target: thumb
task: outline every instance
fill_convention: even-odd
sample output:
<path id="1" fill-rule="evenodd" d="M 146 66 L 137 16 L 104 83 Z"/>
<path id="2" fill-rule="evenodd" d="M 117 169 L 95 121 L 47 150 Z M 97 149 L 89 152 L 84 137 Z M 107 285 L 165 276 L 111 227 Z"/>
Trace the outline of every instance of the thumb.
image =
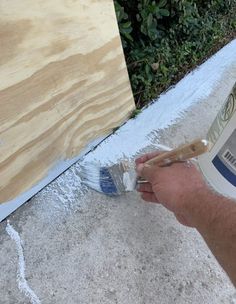
<path id="1" fill-rule="evenodd" d="M 142 163 L 137 165 L 136 170 L 138 176 L 143 178 L 149 182 L 152 182 L 153 179 L 157 168 L 154 166 L 153 166 L 146 164 Z"/>

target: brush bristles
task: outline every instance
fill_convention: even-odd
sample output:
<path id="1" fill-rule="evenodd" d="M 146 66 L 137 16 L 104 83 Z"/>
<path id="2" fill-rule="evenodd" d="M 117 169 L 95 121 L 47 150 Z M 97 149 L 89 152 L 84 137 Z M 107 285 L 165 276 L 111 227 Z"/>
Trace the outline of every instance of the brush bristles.
<path id="1" fill-rule="evenodd" d="M 116 195 L 118 194 L 118 190 L 116 186 L 114 180 L 113 182 L 113 178 L 110 173 L 108 168 L 100 168 L 100 187 L 103 193 L 106 193 L 108 195 Z"/>
<path id="2" fill-rule="evenodd" d="M 82 166 L 81 167 L 80 176 L 82 180 L 82 183 L 93 189 L 98 192 L 107 194 L 108 195 L 117 195 L 118 191 L 116 186 L 111 175 L 110 176 L 109 170 L 98 165 L 99 164 L 89 163 L 91 164 L 86 164 Z"/>
<path id="3" fill-rule="evenodd" d="M 102 192 L 100 185 L 100 166 L 95 164 L 86 164 L 81 166 L 80 176 L 82 181 L 82 183 L 95 190 L 99 192 Z"/>

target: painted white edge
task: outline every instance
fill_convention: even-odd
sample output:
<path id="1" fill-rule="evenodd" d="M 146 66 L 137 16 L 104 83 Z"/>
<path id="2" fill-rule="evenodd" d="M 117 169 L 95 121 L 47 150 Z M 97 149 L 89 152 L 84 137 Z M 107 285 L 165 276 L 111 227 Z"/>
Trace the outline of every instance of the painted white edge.
<path id="1" fill-rule="evenodd" d="M 85 163 L 97 161 L 102 165 L 115 162 L 119 159 L 126 157 L 133 157 L 139 151 L 152 143 L 151 137 L 152 133 L 167 128 L 181 118 L 188 109 L 192 106 L 207 99 L 219 85 L 223 88 L 230 85 L 222 83 L 224 74 L 231 70 L 231 66 L 236 66 L 236 38 L 203 64 L 185 77 L 174 87 L 159 97 L 158 100 L 148 107 L 135 119 L 130 120 L 124 125 L 113 135 L 109 137 L 93 151 L 84 158 Z M 96 145 L 93 143 L 79 156 L 70 161 L 58 162 L 45 179 L 39 183 L 32 189 L 24 193 L 16 199 L 0 205 L 0 221 L 1 221 L 49 183 L 76 162 L 93 147 Z M 235 82 L 236 75 L 231 75 Z M 94 141 L 98 144 L 101 140 Z"/>
<path id="2" fill-rule="evenodd" d="M 126 124 L 115 133 L 108 138 L 92 152 L 88 154 L 84 160 L 86 163 L 93 162 L 98 162 L 102 165 L 112 164 L 124 158 L 131 158 L 137 155 L 137 153 L 147 146 L 160 144 L 156 140 L 159 131 L 171 126 L 178 121 L 185 119 L 186 115 L 191 108 L 197 104 L 202 103 L 204 108 L 204 102 L 207 103 L 209 98 L 213 95 L 221 95 L 222 101 L 227 97 L 235 82 L 236 77 L 235 73 L 236 69 L 236 38 L 223 48 L 203 64 L 187 75 L 174 87 L 161 95 L 158 100 L 149 106 L 138 115 L 136 119 L 129 120 Z M 155 138 L 155 142 L 153 142 L 152 138 Z"/>

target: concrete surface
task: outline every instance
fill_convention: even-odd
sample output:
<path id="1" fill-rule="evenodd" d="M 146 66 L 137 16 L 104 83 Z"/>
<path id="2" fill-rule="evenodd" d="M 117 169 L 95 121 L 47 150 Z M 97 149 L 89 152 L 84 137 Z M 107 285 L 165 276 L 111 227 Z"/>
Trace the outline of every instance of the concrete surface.
<path id="1" fill-rule="evenodd" d="M 197 231 L 180 225 L 171 214 L 161 206 L 143 203 L 137 193 L 129 193 L 116 198 L 111 198 L 82 187 L 78 175 L 78 167 L 76 164 L 8 218 L 9 222 L 21 237 L 26 265 L 26 279 L 29 285 L 43 304 L 100 304 L 163 304 L 182 303 L 231 304 L 236 303 L 236 292 L 230 281 L 217 263 Z M 226 84 L 223 91 L 215 89 L 213 94 L 205 100 L 201 100 L 190 108 L 167 129 L 150 132 L 150 147 L 157 139 L 162 143 L 172 146 L 184 141 L 205 135 L 224 99 L 229 92 L 236 78 L 236 65 L 224 77 Z M 33 303 L 19 290 L 17 280 L 18 258 L 15 244 L 6 232 L 7 220 L 0 223 L 0 243 L 1 247 L 0 264 L 1 273 L 0 278 L 0 304 L 26 304 Z"/>

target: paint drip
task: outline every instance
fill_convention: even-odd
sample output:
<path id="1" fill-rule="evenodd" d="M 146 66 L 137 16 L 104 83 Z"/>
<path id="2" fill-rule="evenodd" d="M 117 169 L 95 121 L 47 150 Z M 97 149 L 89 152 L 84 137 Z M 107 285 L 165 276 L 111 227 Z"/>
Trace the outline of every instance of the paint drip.
<path id="1" fill-rule="evenodd" d="M 37 296 L 34 292 L 29 286 L 27 281 L 25 277 L 25 261 L 23 252 L 22 241 L 20 237 L 18 232 L 10 225 L 9 220 L 6 227 L 6 231 L 12 240 L 15 242 L 17 251 L 18 259 L 18 265 L 17 278 L 19 290 L 30 300 L 31 304 L 41 304 L 41 302 Z"/>

